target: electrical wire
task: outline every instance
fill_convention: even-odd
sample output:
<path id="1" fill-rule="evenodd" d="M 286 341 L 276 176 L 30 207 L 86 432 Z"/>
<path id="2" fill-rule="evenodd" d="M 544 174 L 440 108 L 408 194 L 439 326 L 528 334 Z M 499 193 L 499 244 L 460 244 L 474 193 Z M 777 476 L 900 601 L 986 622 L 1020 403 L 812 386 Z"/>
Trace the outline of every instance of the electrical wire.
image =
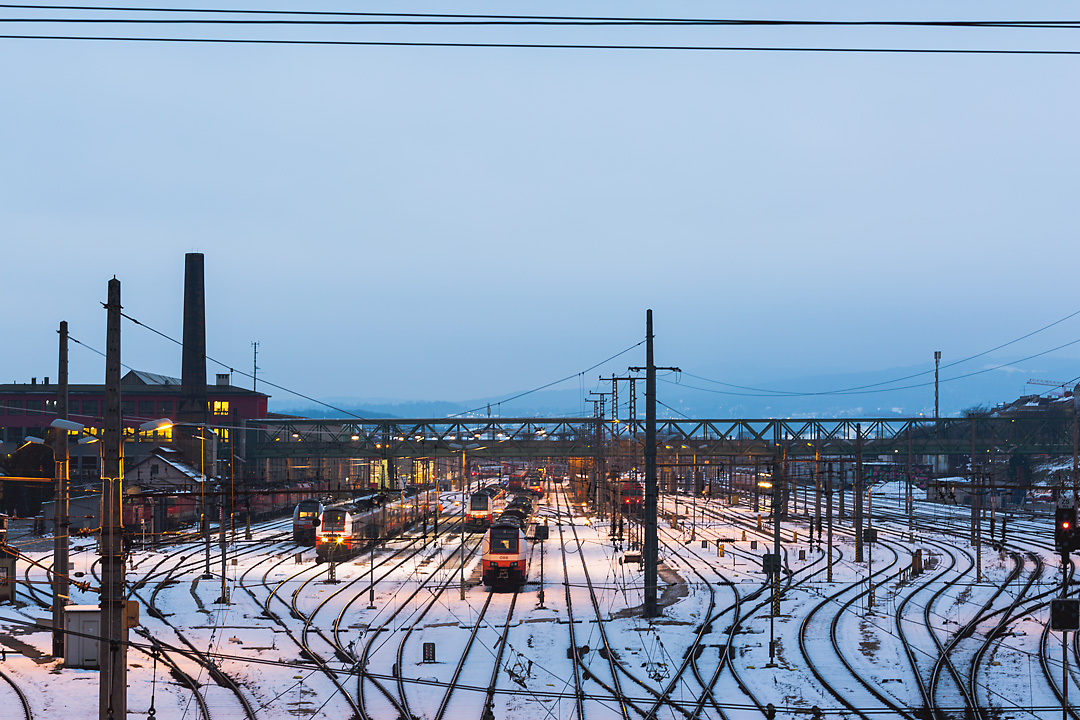
<path id="1" fill-rule="evenodd" d="M 548 388 L 574 378 L 581 376 L 627 353 L 645 343 L 645 339 L 579 372 L 498 401 L 500 405 Z M 353 418 L 365 419 L 359 415 L 291 389 L 266 380 L 262 379 L 265 384 Z M 153 327 L 148 325 L 125 313 L 121 312 L 122 317 L 179 346 L 183 346 L 182 342 Z M 207 354 L 206 359 L 232 372 L 253 379 L 252 375 L 223 362 Z M 471 413 L 478 412 L 488 406 L 486 405 L 446 416 L 450 418 L 460 417 Z"/>
<path id="2" fill-rule="evenodd" d="M 755 46 L 723 45 L 650 45 L 563 43 L 374 41 L 250 38 L 168 37 L 85 35 L 1 34 L 0 40 L 32 40 L 75 41 L 239 45 L 273 45 L 347 47 L 416 47 L 439 48 L 591 50 L 714 52 L 814 53 L 837 54 L 963 55 L 1037 56 L 1080 56 L 1080 50 L 965 48 L 858 47 L 852 46 Z"/>
<path id="3" fill-rule="evenodd" d="M 933 386 L 935 382 L 928 382 L 896 387 L 861 390 L 806 392 L 801 393 L 787 392 L 780 394 L 743 393 L 729 392 L 699 387 L 658 379 L 666 383 L 710 393 L 726 395 L 749 397 L 765 397 L 784 398 L 826 396 L 860 395 L 884 393 Z M 939 380 L 941 384 L 952 381 L 964 379 L 1004 368 L 1049 354 L 1073 345 L 1080 343 L 1080 339 L 1076 339 L 1045 351 L 1033 354 L 1018 360 Z M 688 373 L 683 373 L 689 376 L 696 377 Z"/>
<path id="4" fill-rule="evenodd" d="M 949 20 L 941 21 L 855 20 L 814 20 L 627 16 L 525 15 L 454 13 L 416 13 L 337 11 L 193 8 L 163 8 L 79 5 L 0 4 L 0 8 L 26 10 L 146 13 L 175 13 L 220 15 L 379 18 L 377 22 L 425 25 L 450 21 L 455 24 L 538 24 L 657 25 L 778 27 L 785 26 L 808 27 L 910 27 L 1072 29 L 1080 27 L 1080 21 L 1068 20 Z M 66 20 L 49 19 L 54 22 L 70 22 Z M 281 21 L 303 24 L 307 21 Z M 403 20 L 384 20 L 388 18 L 403 18 Z M 79 23 L 85 19 L 71 20 Z"/>
<path id="5" fill-rule="evenodd" d="M 1080 314 L 1079 310 L 1024 335 L 989 349 L 961 359 L 946 364 L 937 369 L 947 369 L 973 360 L 1022 341 L 1064 322 Z M 781 396 L 792 396 L 799 397 L 809 395 L 804 393 L 756 388 L 727 383 L 710 379 L 687 372 L 686 375 L 702 381 L 733 388 Z M 818 393 L 808 393 L 826 395 L 877 387 L 904 381 L 929 374 L 935 370 L 926 370 L 899 378 L 833 391 L 825 391 Z"/>

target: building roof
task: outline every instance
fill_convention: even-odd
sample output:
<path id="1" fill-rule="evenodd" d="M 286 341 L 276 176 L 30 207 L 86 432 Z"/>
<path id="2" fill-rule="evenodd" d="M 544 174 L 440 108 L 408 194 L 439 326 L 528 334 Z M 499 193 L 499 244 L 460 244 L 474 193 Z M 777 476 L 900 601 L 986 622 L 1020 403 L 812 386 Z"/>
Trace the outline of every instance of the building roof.
<path id="1" fill-rule="evenodd" d="M 170 376 L 135 370 L 131 370 L 121 378 L 121 394 L 125 397 L 144 395 L 179 395 L 182 387 L 181 380 Z M 34 383 L 20 383 L 0 384 L 0 394 L 16 395 L 33 394 L 56 396 L 58 385 L 54 382 L 36 382 Z M 269 397 L 267 394 L 232 385 L 207 383 L 206 392 L 208 397 L 232 396 Z M 104 394 L 104 384 L 69 384 L 68 390 L 69 394 Z"/>
<path id="2" fill-rule="evenodd" d="M 136 370 L 131 370 L 121 378 L 121 384 L 126 385 L 135 384 L 150 385 L 179 386 L 183 383 L 180 379 L 164 375 Z"/>
<path id="3" fill-rule="evenodd" d="M 136 478 L 139 468 L 146 466 L 154 462 L 160 462 L 170 466 L 179 473 L 196 483 L 204 481 L 204 475 L 180 459 L 180 455 L 175 449 L 166 447 L 155 447 L 148 456 L 125 471 L 125 480 L 132 482 L 139 482 Z M 151 485 L 155 484 L 152 478 L 147 477 L 141 481 L 142 485 Z"/>

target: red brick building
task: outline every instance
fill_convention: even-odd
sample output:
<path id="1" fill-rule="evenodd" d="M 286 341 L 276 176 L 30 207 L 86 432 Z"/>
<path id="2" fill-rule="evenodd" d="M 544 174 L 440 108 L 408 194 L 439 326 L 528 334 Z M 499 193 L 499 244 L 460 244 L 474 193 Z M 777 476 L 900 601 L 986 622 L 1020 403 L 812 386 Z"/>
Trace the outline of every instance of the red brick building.
<path id="1" fill-rule="evenodd" d="M 171 428 L 141 433 L 139 426 L 148 421 L 162 418 L 177 419 L 181 385 L 180 379 L 156 374 L 131 370 L 121 379 L 121 406 L 125 438 L 125 466 L 132 466 L 148 455 L 153 447 L 172 443 Z M 267 417 L 267 395 L 231 385 L 228 374 L 218 374 L 216 385 L 207 385 L 209 425 L 217 436 L 218 474 L 227 475 L 229 462 L 244 459 L 244 425 L 246 420 Z M 30 384 L 0 384 L 0 450 L 9 454 L 23 444 L 27 436 L 45 438 L 50 424 L 55 419 L 58 386 L 46 380 L 41 384 L 34 379 Z M 99 435 L 103 425 L 104 385 L 68 385 L 68 418 L 86 425 L 88 434 Z M 78 445 L 73 441 L 70 446 L 70 476 L 73 482 L 97 479 L 99 470 L 98 443 Z"/>

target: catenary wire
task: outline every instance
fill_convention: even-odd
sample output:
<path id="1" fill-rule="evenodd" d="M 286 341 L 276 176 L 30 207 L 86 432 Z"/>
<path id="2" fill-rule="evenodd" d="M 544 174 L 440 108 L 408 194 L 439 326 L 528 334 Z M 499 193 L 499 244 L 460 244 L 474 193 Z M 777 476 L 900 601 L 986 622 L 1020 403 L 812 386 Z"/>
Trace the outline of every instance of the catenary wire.
<path id="1" fill-rule="evenodd" d="M 708 25 L 737 26 L 879 27 L 1063 28 L 1070 29 L 1080 27 L 1080 21 L 1070 20 L 944 20 L 940 21 L 864 20 L 813 20 L 726 18 L 704 18 L 631 16 L 527 15 L 456 13 L 401 13 L 379 12 L 249 9 L 231 8 L 198 8 L 170 7 L 163 8 L 118 6 L 24 4 L 0 4 L 0 8 L 27 10 L 66 10 L 96 12 L 160 13 L 190 13 L 226 15 L 397 18 L 406 18 L 418 24 L 422 21 L 439 20 L 498 22 L 509 24 L 538 22 L 567 24 L 580 23 Z"/>
<path id="2" fill-rule="evenodd" d="M 505 403 L 583 375 L 644 344 L 643 340 L 579 372 L 500 401 L 499 403 Z M 263 383 L 270 386 L 354 418 L 364 419 L 359 415 L 291 389 L 263 379 Z M 157 329 L 150 326 L 125 313 L 121 312 L 122 317 L 175 344 L 182 346 L 182 342 Z M 240 370 L 209 355 L 204 355 L 206 359 L 220 366 L 245 377 L 252 378 L 252 375 Z M 481 410 L 487 405 L 464 412 L 448 415 L 448 418 L 459 417 L 463 415 Z"/>
<path id="3" fill-rule="evenodd" d="M 663 45 L 590 44 L 556 43 L 380 41 L 247 38 L 172 37 L 152 37 L 83 35 L 1 34 L 0 40 L 31 40 L 204 44 L 274 45 L 348 47 L 416 47 L 439 48 L 592 50 L 713 52 L 817 53 L 832 54 L 971 55 L 1033 56 L 1080 56 L 1080 50 L 1046 49 L 870 47 L 835 46 Z"/>
<path id="4" fill-rule="evenodd" d="M 803 393 L 790 391 L 772 390 L 738 385 L 714 380 L 686 372 L 687 376 L 710 383 L 743 390 L 747 390 L 771 395 L 800 397 L 809 395 L 828 395 L 889 385 L 930 374 L 934 370 L 927 370 L 898 378 L 874 383 L 831 391 L 824 391 L 817 393 Z M 1064 322 L 1080 314 L 1079 310 L 1024 335 L 989 349 L 961 359 L 944 364 L 938 369 L 947 369 L 973 360 L 1022 341 Z"/>
<path id="5" fill-rule="evenodd" d="M 766 395 L 751 393 L 738 393 L 709 389 L 665 380 L 657 378 L 665 383 L 716 394 L 752 397 L 801 397 L 876 394 L 933 386 L 935 382 L 931 382 L 888 388 L 883 388 L 853 391 L 828 391 L 778 395 Z M 1058 351 L 1067 347 L 1080 343 L 1080 339 L 1076 339 L 1045 351 L 1033 354 L 1017 360 L 964 374 L 942 379 L 939 383 L 944 383 L 964 379 L 1004 368 Z"/>

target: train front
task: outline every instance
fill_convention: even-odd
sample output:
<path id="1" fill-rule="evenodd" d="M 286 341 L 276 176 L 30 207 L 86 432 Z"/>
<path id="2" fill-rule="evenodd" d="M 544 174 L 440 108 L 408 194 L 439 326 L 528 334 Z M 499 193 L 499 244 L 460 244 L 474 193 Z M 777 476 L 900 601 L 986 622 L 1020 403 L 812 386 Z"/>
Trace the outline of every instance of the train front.
<path id="1" fill-rule="evenodd" d="M 296 505 L 293 515 L 293 538 L 295 542 L 310 543 L 316 539 L 316 526 L 315 521 L 319 518 L 322 508 L 322 503 L 315 499 L 305 499 Z"/>
<path id="2" fill-rule="evenodd" d="M 481 491 L 472 494 L 469 498 L 469 505 L 466 514 L 466 527 L 470 529 L 481 529 L 490 526 L 492 519 L 492 498 L 487 492 Z"/>
<path id="3" fill-rule="evenodd" d="M 330 507 L 324 509 L 316 533 L 316 553 L 318 561 L 337 561 L 347 558 L 352 550 L 352 538 L 346 531 L 347 520 L 349 513 L 347 509 L 342 507 Z"/>
<path id="4" fill-rule="evenodd" d="M 483 546 L 482 575 L 484 584 L 494 590 L 518 590 L 525 584 L 527 571 L 525 559 L 526 544 L 523 530 L 520 523 L 513 521 L 501 520 L 492 525 L 485 537 Z"/>

